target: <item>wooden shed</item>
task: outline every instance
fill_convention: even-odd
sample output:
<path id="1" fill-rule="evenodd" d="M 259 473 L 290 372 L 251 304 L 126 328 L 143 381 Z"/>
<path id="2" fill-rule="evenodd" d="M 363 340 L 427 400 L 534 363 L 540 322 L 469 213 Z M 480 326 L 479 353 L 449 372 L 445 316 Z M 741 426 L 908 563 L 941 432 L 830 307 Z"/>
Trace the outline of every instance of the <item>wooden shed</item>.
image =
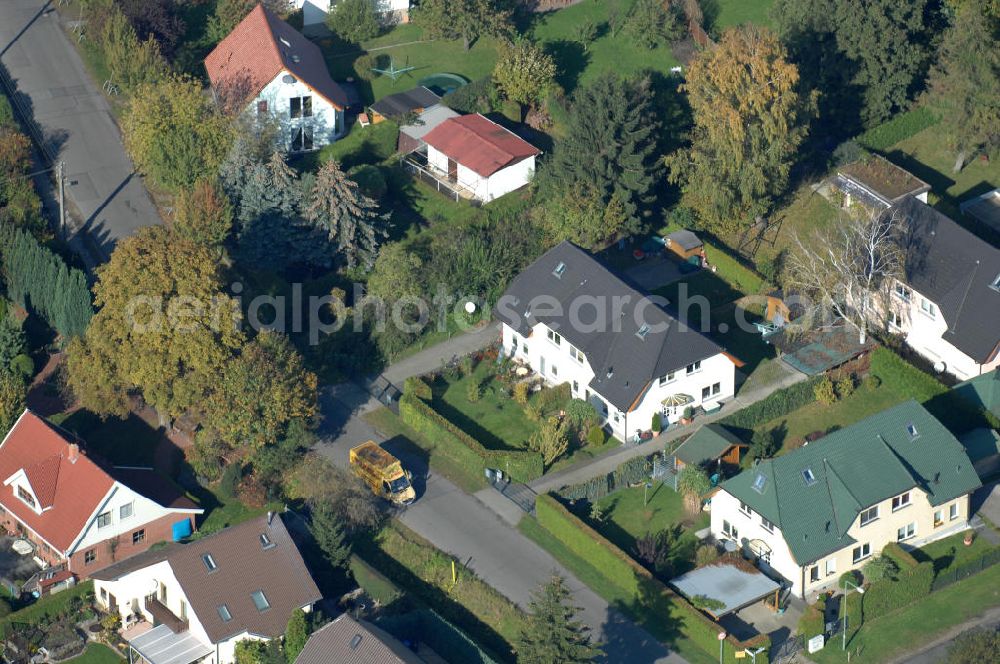
<path id="1" fill-rule="evenodd" d="M 708 424 L 703 426 L 682 444 L 675 452 L 677 472 L 687 465 L 702 466 L 708 466 L 713 463 L 738 465 L 740 461 L 741 451 L 750 447 L 722 425 L 715 424 Z"/>
<path id="2" fill-rule="evenodd" d="M 665 239 L 665 248 L 685 260 L 695 256 L 702 256 L 704 252 L 703 249 L 703 244 L 696 234 L 688 230 L 680 230 L 668 234 Z"/>

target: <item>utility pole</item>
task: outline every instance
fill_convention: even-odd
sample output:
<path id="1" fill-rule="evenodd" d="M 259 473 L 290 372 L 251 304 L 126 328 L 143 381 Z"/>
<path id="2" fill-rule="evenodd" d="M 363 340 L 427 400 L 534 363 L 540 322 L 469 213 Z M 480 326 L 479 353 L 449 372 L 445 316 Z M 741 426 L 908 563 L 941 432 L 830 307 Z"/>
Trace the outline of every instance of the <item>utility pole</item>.
<path id="1" fill-rule="evenodd" d="M 64 192 L 65 177 L 64 174 L 64 161 L 60 160 L 57 165 L 57 180 L 58 192 L 59 214 L 59 232 L 62 239 L 67 240 L 65 211 Z"/>

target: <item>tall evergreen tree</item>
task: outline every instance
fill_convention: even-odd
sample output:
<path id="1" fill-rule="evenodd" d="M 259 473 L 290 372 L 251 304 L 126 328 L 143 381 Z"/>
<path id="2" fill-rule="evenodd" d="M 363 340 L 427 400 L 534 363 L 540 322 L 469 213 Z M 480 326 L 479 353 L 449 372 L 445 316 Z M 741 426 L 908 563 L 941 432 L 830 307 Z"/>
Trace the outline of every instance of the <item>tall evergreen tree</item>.
<path id="1" fill-rule="evenodd" d="M 556 195 L 588 190 L 597 196 L 601 205 L 607 205 L 615 192 L 632 223 L 624 232 L 636 232 L 646 208 L 653 200 L 653 190 L 659 171 L 657 157 L 656 132 L 659 128 L 652 102 L 651 80 L 647 77 L 629 80 L 609 73 L 577 91 L 573 96 L 569 111 L 569 120 L 564 139 L 558 143 L 544 176 Z"/>
<path id="2" fill-rule="evenodd" d="M 591 641 L 588 628 L 576 618 L 579 609 L 570 605 L 570 593 L 562 576 L 554 575 L 550 581 L 536 590 L 533 594 L 526 626 L 520 636 L 517 647 L 519 663 L 526 664 L 580 664 L 594 661 L 602 652 Z"/>
<path id="3" fill-rule="evenodd" d="M 346 569 L 351 553 L 351 545 L 347 538 L 345 529 L 338 513 L 328 500 L 318 500 L 310 503 L 310 531 L 327 561 L 333 568 Z"/>
<path id="4" fill-rule="evenodd" d="M 354 267 L 359 261 L 370 268 L 377 256 L 379 240 L 387 236 L 386 229 L 389 224 L 389 213 L 380 213 L 378 204 L 359 191 L 358 184 L 346 176 L 334 159 L 329 159 L 318 171 L 304 210 L 304 217 L 316 227 L 325 231 L 349 267 Z"/>

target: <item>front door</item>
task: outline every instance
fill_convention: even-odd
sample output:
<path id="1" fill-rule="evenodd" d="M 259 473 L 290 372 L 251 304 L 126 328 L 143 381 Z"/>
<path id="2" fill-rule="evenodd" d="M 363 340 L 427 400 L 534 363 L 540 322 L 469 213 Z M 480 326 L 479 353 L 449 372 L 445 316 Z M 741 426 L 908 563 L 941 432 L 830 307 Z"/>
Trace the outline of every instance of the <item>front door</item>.
<path id="1" fill-rule="evenodd" d="M 457 164 L 454 160 L 449 158 L 447 166 L 448 168 L 448 180 L 451 182 L 457 182 Z"/>

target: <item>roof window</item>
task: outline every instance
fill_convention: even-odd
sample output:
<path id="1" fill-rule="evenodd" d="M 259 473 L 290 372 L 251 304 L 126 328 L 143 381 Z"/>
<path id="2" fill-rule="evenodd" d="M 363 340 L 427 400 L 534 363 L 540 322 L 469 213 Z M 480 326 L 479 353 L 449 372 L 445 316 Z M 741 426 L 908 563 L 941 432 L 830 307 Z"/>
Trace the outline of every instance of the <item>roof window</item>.
<path id="1" fill-rule="evenodd" d="M 220 618 L 223 622 L 228 622 L 232 620 L 232 616 L 226 604 L 222 604 L 217 607 L 218 614 Z"/>
<path id="2" fill-rule="evenodd" d="M 991 287 L 997 290 L 1000 290 L 1000 274 L 998 274 L 992 282 Z"/>
<path id="3" fill-rule="evenodd" d="M 261 543 L 262 549 L 267 550 L 275 547 L 275 545 L 266 533 L 261 533 L 259 537 Z"/>
<path id="4" fill-rule="evenodd" d="M 811 468 L 807 468 L 802 471 L 802 475 L 806 485 L 810 486 L 816 483 L 816 479 L 814 474 Z"/>
<path id="5" fill-rule="evenodd" d="M 552 274 L 558 278 L 561 278 L 565 271 L 567 266 L 564 262 L 559 262 L 553 271 Z"/>
<path id="6" fill-rule="evenodd" d="M 251 593 L 251 597 L 258 611 L 262 612 L 270 608 L 270 604 L 262 590 L 258 590 Z"/>
<path id="7" fill-rule="evenodd" d="M 214 559 L 214 557 L 209 553 L 205 553 L 202 557 L 203 562 L 209 572 L 215 571 L 219 567 Z"/>
<path id="8" fill-rule="evenodd" d="M 915 424 L 911 422 L 911 423 L 907 424 L 906 428 L 911 440 L 915 439 L 919 437 L 919 432 Z"/>
<path id="9" fill-rule="evenodd" d="M 636 333 L 636 336 L 644 340 L 649 333 L 650 329 L 648 325 L 643 324 Z"/>
<path id="10" fill-rule="evenodd" d="M 752 486 L 753 490 L 760 494 L 763 494 L 766 487 L 767 479 L 762 473 L 757 473 L 753 481 Z"/>

